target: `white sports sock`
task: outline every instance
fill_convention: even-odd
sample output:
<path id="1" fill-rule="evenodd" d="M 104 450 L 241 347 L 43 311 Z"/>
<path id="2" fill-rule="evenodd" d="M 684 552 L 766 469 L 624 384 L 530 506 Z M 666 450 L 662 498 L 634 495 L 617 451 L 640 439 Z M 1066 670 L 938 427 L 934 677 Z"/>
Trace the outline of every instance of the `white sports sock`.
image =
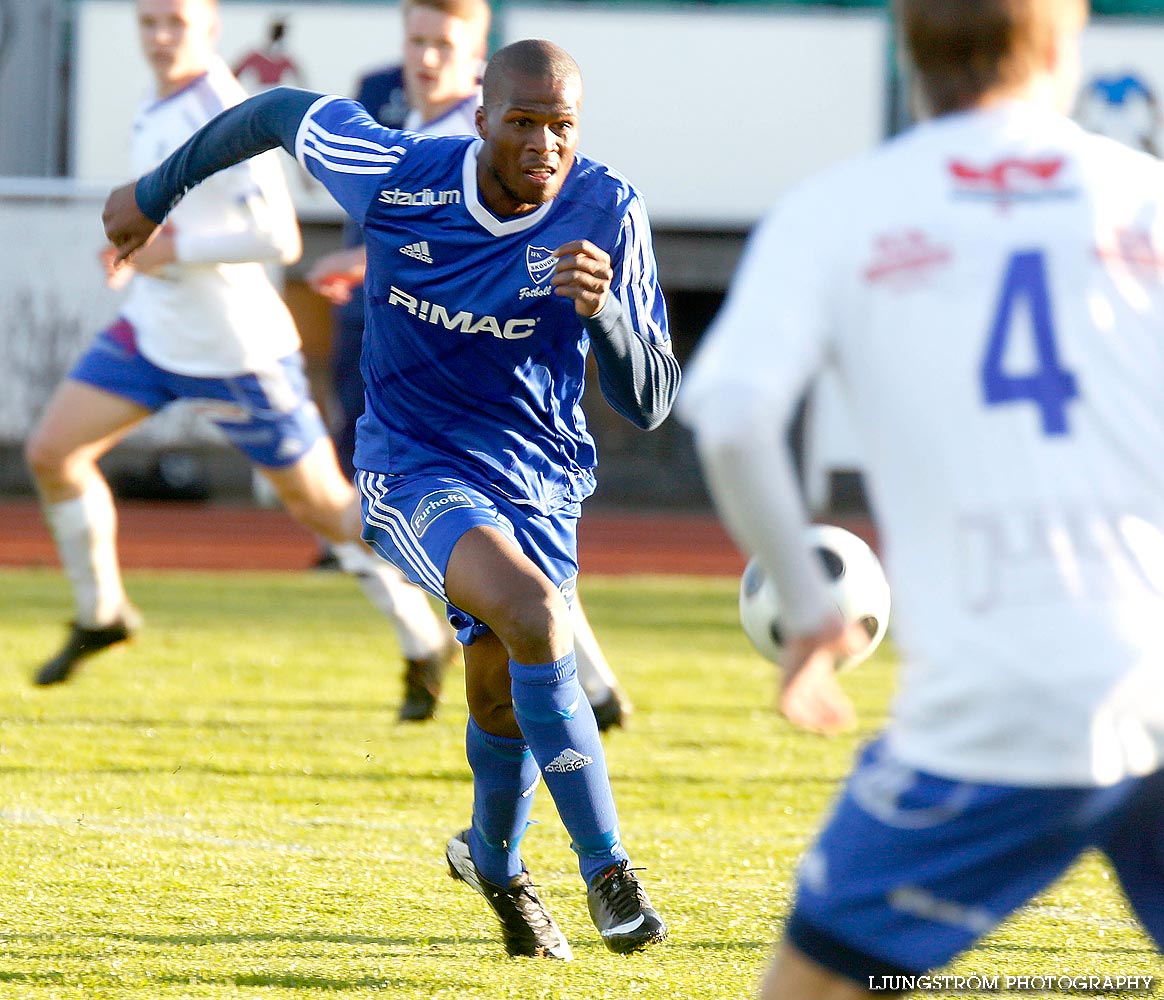
<path id="1" fill-rule="evenodd" d="M 354 576 L 371 603 L 392 622 L 402 654 L 407 659 L 425 659 L 438 655 L 446 648 L 452 637 L 450 629 L 442 625 L 435 614 L 424 591 L 410 583 L 396 567 L 377 556 L 361 542 L 345 542 L 333 546 L 343 571 Z"/>
<path id="2" fill-rule="evenodd" d="M 591 704 L 600 704 L 608 698 L 613 688 L 617 687 L 617 680 L 582 609 L 580 602 L 576 601 L 570 605 L 578 678 Z"/>
<path id="3" fill-rule="evenodd" d="M 54 537 L 63 568 L 72 585 L 76 604 L 76 621 L 82 627 L 100 627 L 110 625 L 119 618 L 128 602 L 121 578 L 116 549 L 117 518 L 111 493 L 103 480 L 91 481 L 81 496 L 71 500 L 43 505 L 44 515 Z"/>

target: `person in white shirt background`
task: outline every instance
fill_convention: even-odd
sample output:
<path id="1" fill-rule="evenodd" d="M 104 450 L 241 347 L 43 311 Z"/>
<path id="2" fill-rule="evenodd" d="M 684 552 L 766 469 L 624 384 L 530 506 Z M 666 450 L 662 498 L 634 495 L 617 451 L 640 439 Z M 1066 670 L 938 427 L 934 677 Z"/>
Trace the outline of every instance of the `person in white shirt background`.
<path id="1" fill-rule="evenodd" d="M 859 428 L 872 504 L 894 599 L 894 636 L 902 657 L 899 690 L 886 731 L 863 750 L 833 812 L 803 863 L 783 942 L 761 987 L 764 1000 L 856 997 L 947 964 L 1065 872 L 1086 849 L 1105 853 L 1136 916 L 1158 949 L 1164 940 L 1164 569 L 1164 163 L 1083 129 L 1067 118 L 1079 72 L 1079 37 L 1088 17 L 1084 0 L 899 0 L 894 13 L 925 121 L 861 158 L 824 172 L 787 193 L 753 233 L 725 303 L 687 372 L 677 411 L 692 430 L 718 512 L 742 549 L 759 557 L 783 598 L 788 636 L 779 708 L 792 724 L 821 734 L 852 728 L 855 712 L 835 674 L 835 660 L 863 637 L 839 620 L 803 538 L 806 517 L 781 433 L 807 383 L 826 366 L 836 371 Z"/>
<path id="2" fill-rule="evenodd" d="M 359 541 L 360 516 L 354 488 L 341 472 L 319 413 L 308 394 L 297 329 L 265 268 L 298 260 L 301 250 L 299 230 L 280 165 L 273 154 L 222 173 L 193 192 L 173 212 L 165 229 L 128 264 L 115 270 L 112 246 L 101 254 L 112 285 L 127 285 L 117 321 L 99 334 L 54 393 L 24 449 L 77 606 L 66 644 L 33 677 L 40 686 L 64 682 L 85 659 L 132 636 L 142 619 L 126 595 L 118 563 L 114 498 L 96 462 L 134 427 L 171 401 L 185 399 L 207 416 L 260 468 L 293 518 L 336 544 L 344 570 L 354 575 L 376 607 L 391 619 L 406 660 L 442 655 L 452 639 L 422 593 Z M 157 164 L 216 113 L 245 99 L 245 92 L 214 50 L 219 28 L 216 0 L 135 0 L 142 51 L 155 77 L 155 89 L 142 104 L 133 124 L 129 165 L 135 176 Z"/>

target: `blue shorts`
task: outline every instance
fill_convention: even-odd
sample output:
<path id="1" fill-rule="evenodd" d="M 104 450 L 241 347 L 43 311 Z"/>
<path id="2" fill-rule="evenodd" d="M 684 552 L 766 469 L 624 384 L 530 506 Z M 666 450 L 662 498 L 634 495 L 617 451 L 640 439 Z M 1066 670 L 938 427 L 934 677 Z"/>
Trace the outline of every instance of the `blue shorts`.
<path id="1" fill-rule="evenodd" d="M 232 444 L 256 464 L 274 469 L 296 463 L 327 431 L 309 391 L 301 356 L 298 352 L 280 360 L 278 369 L 232 377 L 195 377 L 172 373 L 152 363 L 138 351 L 135 328 L 125 319 L 120 319 L 98 335 L 70 372 L 68 377 L 130 400 L 154 412 L 179 399 L 191 403 L 194 409 L 215 424 Z"/>
<path id="2" fill-rule="evenodd" d="M 458 631 L 458 640 L 467 645 L 489 629 L 484 623 L 449 603 L 445 590 L 445 574 L 451 552 L 462 535 L 473 527 L 486 526 L 498 529 L 544 572 L 570 603 L 575 597 L 578 569 L 575 512 L 544 515 L 534 509 L 485 492 L 453 476 L 418 476 L 396 477 L 359 470 L 355 479 L 361 496 L 364 524 L 363 539 L 420 587 L 446 603 L 449 620 Z"/>
<path id="3" fill-rule="evenodd" d="M 962 783 L 915 771 L 890 758 L 880 740 L 866 748 L 819 840 L 802 862 L 796 901 L 787 928 L 787 938 L 812 960 L 864 986 L 871 976 L 922 974 L 947 963 L 1061 876 L 1084 851 L 1096 847 L 1109 857 L 1135 913 L 1158 946 L 1164 946 L 1164 770 L 1108 788 L 1027 788 Z"/>

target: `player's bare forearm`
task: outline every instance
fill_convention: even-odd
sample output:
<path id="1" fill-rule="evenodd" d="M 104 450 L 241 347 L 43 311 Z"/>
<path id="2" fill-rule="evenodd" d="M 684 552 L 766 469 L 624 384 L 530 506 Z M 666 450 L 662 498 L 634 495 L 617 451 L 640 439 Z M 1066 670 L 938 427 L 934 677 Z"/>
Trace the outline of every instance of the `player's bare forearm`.
<path id="1" fill-rule="evenodd" d="M 782 685 L 779 698 L 779 710 L 794 726 L 826 736 L 837 735 L 855 728 L 857 718 L 853 704 L 840 686 L 836 673 L 837 662 L 856 651 L 859 644 L 868 639 L 854 626 L 845 627 L 839 618 L 832 618 L 818 630 L 808 635 L 790 637 L 786 643 Z"/>
<path id="2" fill-rule="evenodd" d="M 306 279 L 309 287 L 336 305 L 343 305 L 351 300 L 353 287 L 364 281 L 366 270 L 366 249 L 361 246 L 333 252 L 319 259 L 308 274 Z"/>
<path id="3" fill-rule="evenodd" d="M 144 273 L 156 272 L 177 260 L 177 251 L 172 227 L 167 223 L 161 227 L 150 240 L 133 255 L 132 264 L 137 271 Z"/>
<path id="4" fill-rule="evenodd" d="M 125 261 L 133 252 L 147 244 L 159 226 L 139 209 L 135 194 L 136 181 L 112 190 L 106 201 L 102 216 L 106 236 L 116 249 L 113 262 L 115 267 Z"/>

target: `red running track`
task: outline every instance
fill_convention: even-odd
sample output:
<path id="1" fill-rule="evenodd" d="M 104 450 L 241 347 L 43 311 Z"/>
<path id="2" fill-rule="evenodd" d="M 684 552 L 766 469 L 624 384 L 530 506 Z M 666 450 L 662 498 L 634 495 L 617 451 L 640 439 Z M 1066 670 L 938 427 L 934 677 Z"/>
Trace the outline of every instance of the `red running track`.
<path id="1" fill-rule="evenodd" d="M 128 502 L 119 504 L 119 545 L 122 564 L 127 568 L 219 570 L 300 570 L 311 566 L 318 554 L 316 539 L 281 510 L 239 506 Z M 583 571 L 604 574 L 652 573 L 735 574 L 742 569 L 743 561 L 711 515 L 683 513 L 611 513 L 589 511 L 580 524 L 580 549 Z M 0 566 L 57 566 L 55 551 L 36 504 L 30 501 L 0 501 Z"/>
<path id="2" fill-rule="evenodd" d="M 319 553 L 315 538 L 282 511 L 255 507 L 162 502 L 130 502 L 119 504 L 119 545 L 122 563 L 127 568 L 215 570 L 301 570 L 311 566 Z M 658 574 L 739 575 L 745 562 L 713 516 L 705 513 L 675 512 L 616 512 L 599 509 L 587 512 L 580 522 L 579 545 L 582 572 L 604 574 Z M 0 501 L 0 566 L 57 566 L 55 551 L 36 504 L 31 501 Z M 868 524 L 844 520 L 843 525 L 869 539 Z"/>

